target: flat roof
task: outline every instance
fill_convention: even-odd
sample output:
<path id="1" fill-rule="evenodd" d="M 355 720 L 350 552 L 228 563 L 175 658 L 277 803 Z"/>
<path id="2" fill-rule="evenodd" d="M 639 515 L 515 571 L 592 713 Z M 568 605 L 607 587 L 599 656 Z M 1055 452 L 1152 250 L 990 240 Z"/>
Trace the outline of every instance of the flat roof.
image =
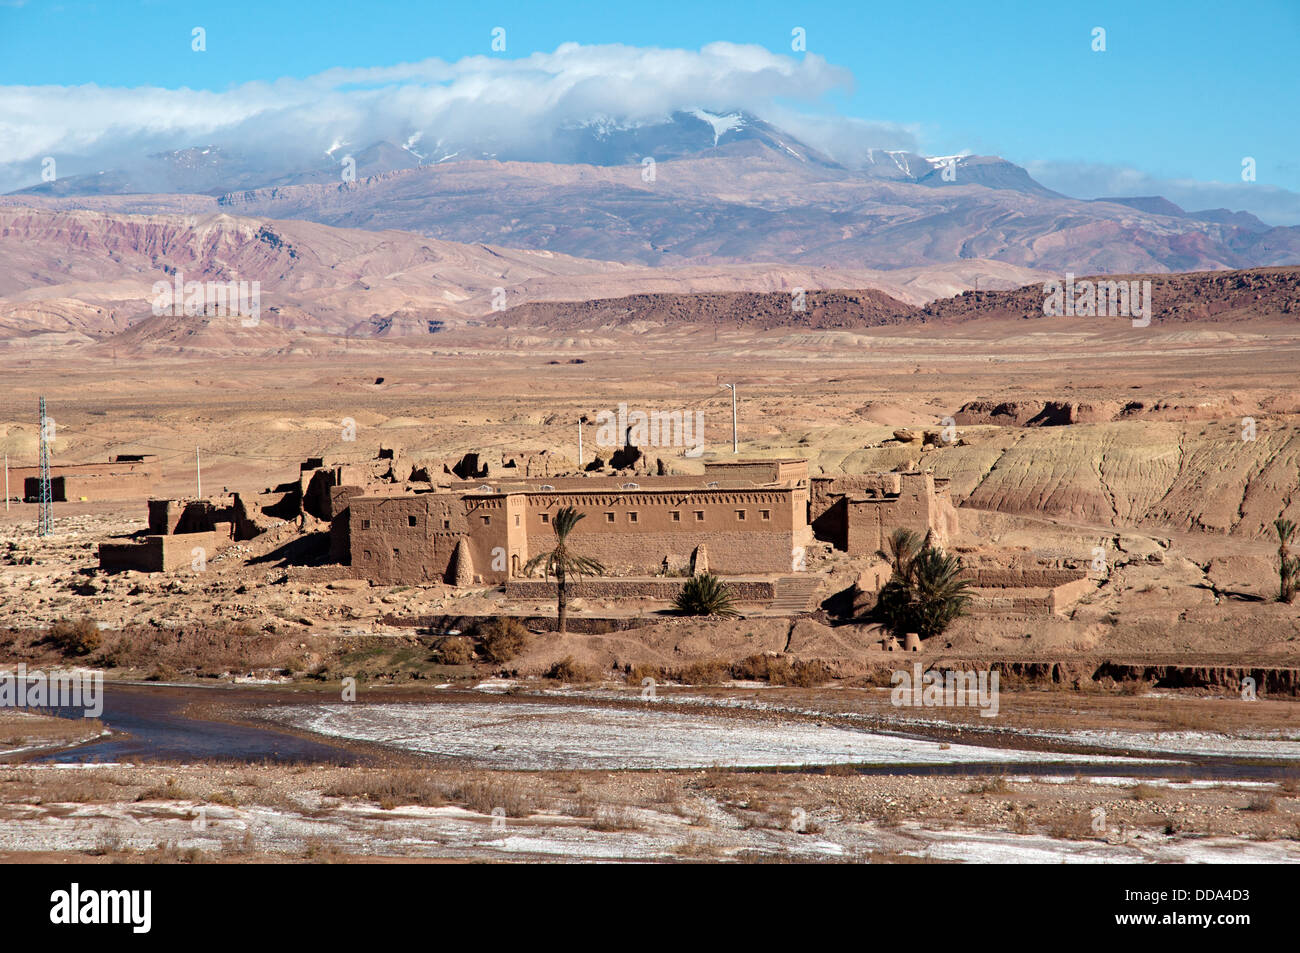
<path id="1" fill-rule="evenodd" d="M 362 494 L 348 498 L 348 503 L 385 500 L 418 500 L 429 496 L 472 497 L 487 499 L 496 499 L 511 496 L 542 497 L 595 496 L 646 494 L 668 495 L 730 493 L 791 493 L 804 489 L 780 485 L 762 485 L 743 484 L 738 485 L 711 487 L 657 487 L 623 488 L 619 487 L 546 490 L 534 490 L 522 489 L 476 493 L 472 490 L 459 490 L 431 492 L 380 494 Z"/>
<path id="2" fill-rule="evenodd" d="M 729 460 L 705 460 L 705 467 L 749 466 L 757 464 L 775 464 L 808 463 L 807 458 L 755 458 L 751 459 Z"/>

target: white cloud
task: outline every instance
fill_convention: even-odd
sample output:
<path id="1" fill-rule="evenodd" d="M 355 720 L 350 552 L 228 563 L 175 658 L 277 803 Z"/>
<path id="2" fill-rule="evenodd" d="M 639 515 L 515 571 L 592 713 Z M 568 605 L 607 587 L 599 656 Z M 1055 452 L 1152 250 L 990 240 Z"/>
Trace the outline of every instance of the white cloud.
<path id="1" fill-rule="evenodd" d="M 218 145 L 232 155 L 253 158 L 261 169 L 309 169 L 380 140 L 403 144 L 431 162 L 469 143 L 525 158 L 543 158 L 557 128 L 608 116 L 635 122 L 662 119 L 675 110 L 704 109 L 721 115 L 736 109 L 752 112 L 848 166 L 860 165 L 870 148 L 924 152 L 920 125 L 879 122 L 825 113 L 823 97 L 852 88 L 852 74 L 811 53 L 797 59 L 756 46 L 718 42 L 693 50 L 570 44 L 518 59 L 474 55 L 452 63 L 437 59 L 380 67 L 331 69 L 308 78 L 246 83 L 219 92 L 154 87 L 48 86 L 0 86 L 0 193 L 39 183 L 42 158 L 56 156 L 61 177 L 134 165 L 146 154 L 194 146 Z M 1031 174 L 1050 188 L 1079 197 L 1162 194 L 1188 210 L 1218 207 L 1250 210 L 1270 224 L 1300 223 L 1300 195 L 1260 183 L 1211 183 L 1154 177 L 1129 167 L 1044 161 L 1026 163 Z"/>
<path id="2" fill-rule="evenodd" d="M 152 87 L 108 88 L 97 86 L 0 86 L 0 170 L 33 182 L 43 155 L 76 158 L 102 169 L 142 153 L 212 143 L 237 151 L 296 153 L 316 159 L 340 141 L 360 146 L 382 139 L 402 144 L 415 135 L 430 152 L 439 141 L 486 141 L 517 149 L 544 142 L 558 126 L 606 114 L 639 121 L 661 118 L 681 108 L 744 109 L 762 115 L 777 99 L 813 102 L 833 90 L 850 88 L 852 75 L 812 54 L 797 59 L 754 46 L 719 42 L 695 51 L 624 46 L 563 44 L 554 51 L 511 60 L 477 55 L 452 63 L 437 60 L 364 69 L 335 68 L 309 78 L 246 83 L 221 92 Z M 60 174 L 69 174 L 67 163 L 60 161 Z M 0 189 L 18 186 L 0 180 Z"/>

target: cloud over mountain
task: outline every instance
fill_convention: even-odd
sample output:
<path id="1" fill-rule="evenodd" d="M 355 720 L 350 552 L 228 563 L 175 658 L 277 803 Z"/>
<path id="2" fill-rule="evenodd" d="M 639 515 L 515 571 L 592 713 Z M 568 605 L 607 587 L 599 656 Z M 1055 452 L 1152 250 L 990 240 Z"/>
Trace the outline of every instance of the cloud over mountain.
<path id="1" fill-rule="evenodd" d="M 245 83 L 220 92 L 152 87 L 107 88 L 94 85 L 6 87 L 0 90 L 0 191 L 38 183 L 42 157 L 55 156 L 60 176 L 109 169 L 141 154 L 211 143 L 233 152 L 279 153 L 279 162 L 317 163 L 330 154 L 384 140 L 400 143 L 433 161 L 467 141 L 520 158 L 544 159 L 558 129 L 609 117 L 623 123 L 657 120 L 681 108 L 741 109 L 763 116 L 778 101 L 812 103 L 834 90 L 850 88 L 852 75 L 812 54 L 799 58 L 775 54 L 758 46 L 718 42 L 696 51 L 609 45 L 563 44 L 553 52 L 512 59 L 476 56 L 449 63 L 438 59 L 386 67 L 332 69 L 308 78 Z"/>

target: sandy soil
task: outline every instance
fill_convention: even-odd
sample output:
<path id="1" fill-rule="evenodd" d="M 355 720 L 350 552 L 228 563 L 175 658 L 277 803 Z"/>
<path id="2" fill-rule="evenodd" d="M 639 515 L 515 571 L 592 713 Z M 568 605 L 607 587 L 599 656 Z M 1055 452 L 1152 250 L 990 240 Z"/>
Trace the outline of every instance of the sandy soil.
<path id="1" fill-rule="evenodd" d="M 190 766 L 0 767 L 0 835 L 6 860 L 27 860 L 247 862 L 263 859 L 327 862 L 361 858 L 516 860 L 664 860 L 1060 862 L 1293 862 L 1300 859 L 1300 804 L 1295 783 L 1143 781 L 1123 777 L 1047 778 L 1016 775 L 976 778 L 735 773 L 716 769 L 667 773 L 576 771 L 535 774 L 438 770 Z"/>
<path id="2" fill-rule="evenodd" d="M 1041 322 L 860 332 L 600 331 L 565 334 L 466 327 L 432 345 L 396 343 L 272 359 L 62 359 L 41 351 L 0 353 L 7 391 L 0 441 L 15 465 L 35 462 L 37 396 L 45 394 L 58 425 L 55 461 L 89 461 L 128 451 L 162 454 L 164 496 L 193 493 L 193 446 L 203 445 L 205 488 L 255 492 L 296 476 L 301 459 L 368 460 L 380 444 L 402 447 L 402 460 L 530 451 L 576 455 L 572 421 L 624 400 L 651 409 L 704 408 L 710 449 L 729 451 L 730 399 L 719 383 L 739 384 L 741 452 L 805 455 L 826 472 L 889 468 L 915 459 L 951 480 L 961 507 L 963 556 L 994 546 L 1087 561 L 1101 545 L 1107 568 L 1095 591 L 1066 615 L 1048 619 L 962 618 L 925 659 L 1295 666 L 1300 663 L 1300 606 L 1268 602 L 1275 577 L 1267 523 L 1280 512 L 1299 517 L 1295 328 L 1259 324 L 1169 329 Z M 724 769 L 577 771 L 561 760 L 529 774 L 502 755 L 501 770 L 433 768 L 231 768 L 206 764 L 91 768 L 0 766 L 0 841 L 27 858 L 129 859 L 568 858 L 743 859 L 1296 860 L 1297 802 L 1292 781 L 1211 784 L 1051 777 L 968 778 L 749 772 Z M 429 660 L 433 636 L 380 620 L 503 611 L 499 593 L 338 585 L 303 577 L 276 552 L 290 537 L 256 541 L 196 574 L 103 576 L 94 568 L 97 542 L 144 527 L 144 501 L 56 506 L 56 536 L 34 538 L 35 507 L 21 503 L 0 514 L 0 626 L 9 627 L 6 660 L 67 661 L 42 636 L 55 619 L 88 615 L 104 626 L 104 649 L 121 649 L 118 675 L 360 678 L 363 688 L 470 683 L 498 671 L 535 677 L 570 655 L 616 694 L 633 667 L 672 669 L 770 652 L 835 664 L 837 678 L 807 688 L 697 687 L 657 716 L 682 765 L 689 764 L 705 704 L 789 709 L 791 736 L 833 761 L 864 756 L 843 734 L 858 719 L 909 719 L 948 758 L 956 738 L 1006 751 L 974 712 L 898 713 L 871 681 L 900 661 L 872 652 L 873 628 L 753 616 L 722 625 L 669 621 L 604 636 L 540 636 L 508 665 L 438 666 Z M 997 730 L 1019 732 L 1018 748 L 1071 742 L 1179 757 L 1190 750 L 1292 759 L 1297 739 L 1292 701 L 1181 693 L 1144 703 L 1131 687 L 1065 684 L 1050 692 L 1018 692 L 1003 702 Z M 1145 409 L 1114 420 L 1043 428 L 964 423 L 960 443 L 925 452 L 890 441 L 896 426 L 936 427 L 970 400 L 1140 401 Z M 496 710 L 468 735 L 480 754 L 521 736 L 532 753 L 558 750 L 538 718 L 534 737 L 512 735 Z M 832 594 L 852 582 L 859 564 L 822 548 L 811 559 Z M 371 740 L 393 725 L 333 724 L 338 731 Z M 683 472 L 699 467 L 673 447 L 658 454 Z M 781 732 L 766 740 L 770 764 L 786 761 Z M 608 750 L 626 754 L 626 732 L 610 732 Z M 1241 440 L 1243 416 L 1257 421 L 1257 440 Z M 342 441 L 344 417 L 357 421 L 356 443 Z M 507 807 L 506 829 L 493 828 L 492 807 Z"/>

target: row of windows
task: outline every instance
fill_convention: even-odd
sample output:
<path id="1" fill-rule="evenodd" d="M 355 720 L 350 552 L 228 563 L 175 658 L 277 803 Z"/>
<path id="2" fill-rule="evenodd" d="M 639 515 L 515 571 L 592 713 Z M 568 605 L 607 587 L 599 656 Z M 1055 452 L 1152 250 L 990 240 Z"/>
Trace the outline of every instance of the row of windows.
<path id="1" fill-rule="evenodd" d="M 634 524 L 639 523 L 639 513 L 635 511 L 626 513 L 627 521 Z M 758 511 L 760 520 L 767 521 L 771 519 L 771 510 L 762 509 Z M 737 521 L 745 521 L 747 517 L 747 511 L 742 509 L 734 510 Z M 670 517 L 673 522 L 682 522 L 682 511 L 670 511 Z M 616 513 L 606 511 L 605 516 L 606 523 L 616 523 Z M 693 511 L 695 521 L 705 521 L 705 511 Z M 541 520 L 544 524 L 549 522 L 549 514 L 541 513 Z"/>
<path id="2" fill-rule="evenodd" d="M 771 510 L 761 508 L 758 512 L 760 521 L 769 521 L 771 517 Z M 634 524 L 639 523 L 639 512 L 631 511 L 626 514 L 628 522 Z M 747 517 L 747 511 L 743 509 L 734 510 L 737 521 L 745 521 Z M 670 511 L 670 517 L 673 522 L 682 522 L 682 511 Z M 705 511 L 697 510 L 693 512 L 695 521 L 705 521 Z M 605 512 L 606 523 L 616 523 L 616 514 L 612 512 Z M 418 518 L 414 515 L 408 515 L 408 526 L 415 528 L 418 524 Z M 544 512 L 540 514 L 541 524 L 550 524 L 550 514 Z M 361 529 L 366 530 L 371 529 L 372 521 L 364 518 L 361 522 Z M 491 515 L 482 515 L 481 518 L 483 525 L 491 525 Z M 451 529 L 451 519 L 443 519 L 443 529 Z M 516 525 L 519 525 L 520 518 L 516 515 Z"/>
<path id="3" fill-rule="evenodd" d="M 418 526 L 418 519 L 416 515 L 408 515 L 407 519 L 409 528 Z M 371 529 L 372 523 L 371 519 L 361 519 L 361 529 L 366 530 Z M 443 519 L 443 529 L 451 529 L 451 523 L 450 519 Z M 490 517 L 485 516 L 483 519 L 485 525 L 490 523 Z"/>

